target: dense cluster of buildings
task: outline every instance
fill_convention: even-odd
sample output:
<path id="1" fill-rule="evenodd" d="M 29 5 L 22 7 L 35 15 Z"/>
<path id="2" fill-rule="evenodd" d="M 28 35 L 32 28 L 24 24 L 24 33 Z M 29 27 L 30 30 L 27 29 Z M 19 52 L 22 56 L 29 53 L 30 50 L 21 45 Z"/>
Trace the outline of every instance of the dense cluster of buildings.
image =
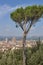
<path id="1" fill-rule="evenodd" d="M 0 51 L 5 51 L 9 49 L 13 50 L 14 49 L 18 49 L 22 47 L 23 46 L 22 41 L 23 40 L 17 40 L 14 38 L 11 39 L 13 40 L 9 40 L 6 38 L 5 40 L 1 41 L 0 42 Z M 34 40 L 29 40 L 31 41 L 27 40 L 26 41 L 26 47 L 31 47 L 36 45 L 36 41 Z M 42 42 L 43 42 L 43 41 L 42 40 Z"/>

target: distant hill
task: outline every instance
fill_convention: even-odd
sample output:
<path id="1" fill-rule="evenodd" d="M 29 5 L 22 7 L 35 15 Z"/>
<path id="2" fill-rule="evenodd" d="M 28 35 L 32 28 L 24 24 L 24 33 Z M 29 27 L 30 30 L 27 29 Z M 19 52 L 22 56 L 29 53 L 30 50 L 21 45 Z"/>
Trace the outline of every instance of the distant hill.
<path id="1" fill-rule="evenodd" d="M 10 37 L 8 36 L 0 36 L 0 41 L 5 40 L 7 37 L 9 41 L 10 40 L 12 39 L 11 35 Z"/>
<path id="2" fill-rule="evenodd" d="M 20 37 L 16 36 L 17 37 L 11 36 L 0 36 L 0 41 L 5 40 L 7 37 L 9 41 L 10 40 L 13 38 L 16 38 L 16 40 L 20 40 L 24 38 L 22 37 L 18 36 Z M 27 37 L 27 40 L 37 40 L 40 38 L 38 36 L 30 36 L 32 37 Z M 40 36 L 41 41 L 42 39 L 43 41 L 43 36 Z"/>

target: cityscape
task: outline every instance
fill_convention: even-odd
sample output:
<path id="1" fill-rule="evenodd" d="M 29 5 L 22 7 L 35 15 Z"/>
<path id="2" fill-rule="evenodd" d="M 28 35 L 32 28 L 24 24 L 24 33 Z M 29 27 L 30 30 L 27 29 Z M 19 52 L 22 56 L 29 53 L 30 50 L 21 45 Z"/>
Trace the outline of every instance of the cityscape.
<path id="1" fill-rule="evenodd" d="M 16 38 L 12 38 L 11 40 L 8 40 L 8 38 L 5 38 L 5 40 L 0 41 L 0 51 L 4 52 L 5 51 L 10 50 L 8 49 L 14 50 L 15 49 L 19 49 L 23 47 L 23 40 L 22 39 L 20 40 L 16 40 Z M 30 47 L 31 48 L 35 46 L 37 46 L 37 45 L 36 41 L 38 40 L 26 40 L 26 47 Z M 42 45 L 43 44 L 43 40 L 41 40 Z"/>

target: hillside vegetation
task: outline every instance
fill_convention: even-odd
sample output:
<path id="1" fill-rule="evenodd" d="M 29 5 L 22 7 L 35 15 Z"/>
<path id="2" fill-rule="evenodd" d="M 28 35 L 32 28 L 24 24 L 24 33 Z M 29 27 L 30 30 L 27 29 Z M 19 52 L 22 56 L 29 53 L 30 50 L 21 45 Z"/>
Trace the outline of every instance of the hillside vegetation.
<path id="1" fill-rule="evenodd" d="M 15 49 L 17 50 L 12 50 L 14 51 L 10 50 L 4 52 L 0 52 L 0 65 L 22 65 L 22 57 L 23 59 L 22 55 L 23 57 L 22 53 L 22 49 Z M 27 48 L 26 51 L 26 59 L 27 57 L 26 61 L 27 65 L 43 65 L 43 45 L 42 43 L 39 47 Z"/>

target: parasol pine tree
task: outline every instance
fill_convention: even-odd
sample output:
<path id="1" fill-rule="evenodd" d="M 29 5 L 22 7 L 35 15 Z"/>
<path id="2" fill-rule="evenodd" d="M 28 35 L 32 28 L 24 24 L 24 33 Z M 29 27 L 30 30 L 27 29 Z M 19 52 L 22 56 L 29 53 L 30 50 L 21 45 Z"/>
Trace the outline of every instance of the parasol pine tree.
<path id="1" fill-rule="evenodd" d="M 38 22 L 38 21 L 43 15 L 43 6 L 39 6 L 36 5 L 32 6 L 28 6 L 24 8 L 22 7 L 17 9 L 13 12 L 10 14 L 11 19 L 18 24 L 19 24 L 19 25 L 23 31 L 24 32 L 23 39 L 23 65 L 27 65 L 26 62 L 26 51 L 25 53 L 26 47 L 26 37 L 28 33 L 29 32 L 31 27 L 37 22 Z"/>

